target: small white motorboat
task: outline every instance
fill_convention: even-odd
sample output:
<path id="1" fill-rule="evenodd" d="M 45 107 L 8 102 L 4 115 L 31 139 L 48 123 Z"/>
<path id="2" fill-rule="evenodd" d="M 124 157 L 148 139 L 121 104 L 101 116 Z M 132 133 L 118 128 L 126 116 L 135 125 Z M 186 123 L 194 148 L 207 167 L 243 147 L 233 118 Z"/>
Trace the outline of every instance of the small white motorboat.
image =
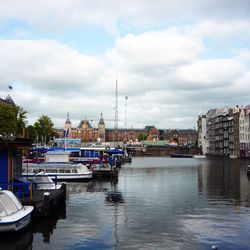
<path id="1" fill-rule="evenodd" d="M 199 159 L 203 159 L 207 157 L 205 155 L 197 154 L 199 155 L 194 155 L 193 158 Z"/>
<path id="2" fill-rule="evenodd" d="M 18 231 L 23 229 L 29 225 L 31 220 L 31 214 L 34 208 L 33 206 L 23 206 L 12 192 L 10 191 L 0 189 L 0 232 Z"/>

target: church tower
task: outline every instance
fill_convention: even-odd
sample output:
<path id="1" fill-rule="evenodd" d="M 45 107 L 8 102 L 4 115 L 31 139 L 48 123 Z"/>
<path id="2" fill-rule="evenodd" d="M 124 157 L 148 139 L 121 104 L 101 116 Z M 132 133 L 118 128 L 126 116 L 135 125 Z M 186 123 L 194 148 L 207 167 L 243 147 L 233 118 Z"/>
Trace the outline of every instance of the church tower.
<path id="1" fill-rule="evenodd" d="M 69 117 L 69 111 L 67 114 L 67 118 L 65 123 L 64 130 L 66 134 L 65 134 L 68 138 L 70 135 L 72 125 Z"/>
<path id="2" fill-rule="evenodd" d="M 105 141 L 105 125 L 103 117 L 101 112 L 101 116 L 98 124 L 98 138 L 100 138 L 100 141 L 103 142 Z"/>

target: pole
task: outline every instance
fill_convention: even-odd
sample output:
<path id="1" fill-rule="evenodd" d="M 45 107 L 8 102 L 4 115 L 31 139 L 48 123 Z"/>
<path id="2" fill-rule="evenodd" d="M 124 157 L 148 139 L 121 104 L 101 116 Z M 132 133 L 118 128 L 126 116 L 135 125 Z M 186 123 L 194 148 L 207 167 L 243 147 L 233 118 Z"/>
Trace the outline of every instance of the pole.
<path id="1" fill-rule="evenodd" d="M 114 146 L 117 146 L 118 142 L 118 88 L 117 73 L 116 75 L 116 81 L 115 96 L 115 143 L 116 145 Z"/>

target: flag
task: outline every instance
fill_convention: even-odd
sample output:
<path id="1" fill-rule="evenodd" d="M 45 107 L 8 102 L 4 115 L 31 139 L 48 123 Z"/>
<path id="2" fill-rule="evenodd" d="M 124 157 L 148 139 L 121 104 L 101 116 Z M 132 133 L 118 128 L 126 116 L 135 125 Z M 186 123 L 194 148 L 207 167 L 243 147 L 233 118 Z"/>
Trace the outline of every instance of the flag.
<path id="1" fill-rule="evenodd" d="M 12 86 L 10 85 L 7 87 L 11 90 L 12 90 Z"/>
<path id="2" fill-rule="evenodd" d="M 70 133 L 69 128 L 67 129 L 65 128 L 64 131 L 64 137 L 69 137 L 69 131 Z"/>

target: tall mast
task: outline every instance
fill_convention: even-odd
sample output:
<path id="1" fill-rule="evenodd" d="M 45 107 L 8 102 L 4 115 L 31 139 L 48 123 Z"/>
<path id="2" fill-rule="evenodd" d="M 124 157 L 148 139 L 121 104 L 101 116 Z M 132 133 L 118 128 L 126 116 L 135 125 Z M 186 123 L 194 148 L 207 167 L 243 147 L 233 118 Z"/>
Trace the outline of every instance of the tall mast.
<path id="1" fill-rule="evenodd" d="M 118 142 L 118 87 L 117 72 L 116 75 L 116 81 L 115 96 L 115 132 L 114 130 L 115 134 L 115 146 L 117 146 Z"/>
<path id="2" fill-rule="evenodd" d="M 124 124 L 126 130 L 127 127 L 127 104 L 128 96 L 125 96 L 125 117 L 124 122 L 125 120 Z"/>

